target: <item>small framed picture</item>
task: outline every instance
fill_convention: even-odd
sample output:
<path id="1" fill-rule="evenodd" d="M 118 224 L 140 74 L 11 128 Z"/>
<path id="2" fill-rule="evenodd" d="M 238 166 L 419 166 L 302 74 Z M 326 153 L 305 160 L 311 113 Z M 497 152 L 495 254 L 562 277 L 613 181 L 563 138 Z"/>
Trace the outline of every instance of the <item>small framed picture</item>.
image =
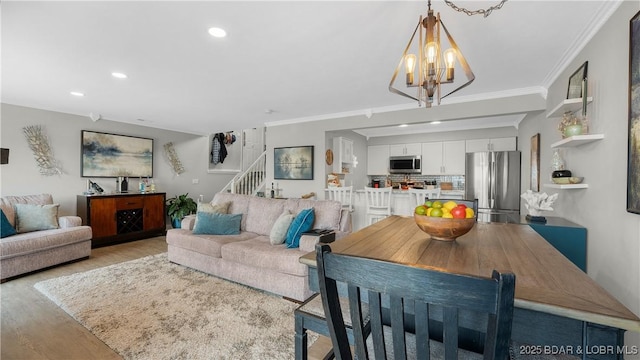
<path id="1" fill-rule="evenodd" d="M 540 155 L 539 151 L 540 145 L 540 135 L 539 133 L 531 137 L 531 148 L 530 152 L 531 156 L 530 165 L 530 189 L 535 192 L 540 192 Z"/>
<path id="2" fill-rule="evenodd" d="M 582 98 L 586 92 L 588 61 L 585 61 L 570 77 L 569 79 L 567 95 L 567 99 Z"/>

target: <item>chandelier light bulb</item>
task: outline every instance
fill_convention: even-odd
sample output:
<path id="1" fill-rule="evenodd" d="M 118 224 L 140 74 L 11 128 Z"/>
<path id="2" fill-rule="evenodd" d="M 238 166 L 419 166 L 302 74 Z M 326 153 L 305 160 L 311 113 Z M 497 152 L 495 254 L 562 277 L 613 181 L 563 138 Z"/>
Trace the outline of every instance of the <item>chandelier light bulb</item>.
<path id="1" fill-rule="evenodd" d="M 416 56 L 413 54 L 407 54 L 405 57 L 406 80 L 406 85 L 412 85 L 414 80 L 414 72 L 416 61 Z"/>
<path id="2" fill-rule="evenodd" d="M 435 42 L 429 42 L 425 47 L 425 56 L 427 64 L 427 75 L 431 76 L 435 75 L 435 71 L 437 66 L 436 61 L 437 63 L 438 53 L 439 53 L 438 44 Z"/>
<path id="3" fill-rule="evenodd" d="M 454 77 L 454 72 L 456 57 L 456 50 L 452 48 L 450 48 L 444 52 L 444 59 L 446 67 L 446 80 L 448 81 L 452 81 Z"/>

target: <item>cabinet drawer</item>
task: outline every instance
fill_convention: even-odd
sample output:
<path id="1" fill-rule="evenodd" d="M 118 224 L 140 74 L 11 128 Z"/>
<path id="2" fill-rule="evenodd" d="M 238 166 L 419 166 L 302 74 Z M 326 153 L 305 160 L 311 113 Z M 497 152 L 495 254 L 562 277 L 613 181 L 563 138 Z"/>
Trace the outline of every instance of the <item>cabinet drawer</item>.
<path id="1" fill-rule="evenodd" d="M 136 196 L 132 197 L 125 197 L 116 199 L 116 209 L 118 210 L 129 209 L 134 209 L 143 208 L 144 198 L 140 196 Z"/>

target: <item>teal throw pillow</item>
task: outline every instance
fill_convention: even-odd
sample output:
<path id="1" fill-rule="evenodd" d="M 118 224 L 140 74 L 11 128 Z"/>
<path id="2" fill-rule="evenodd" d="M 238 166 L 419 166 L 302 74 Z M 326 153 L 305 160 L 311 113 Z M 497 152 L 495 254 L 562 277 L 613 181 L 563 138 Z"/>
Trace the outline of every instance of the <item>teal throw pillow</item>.
<path id="1" fill-rule="evenodd" d="M 236 235 L 240 234 L 240 226 L 242 218 L 242 214 L 226 214 L 203 212 L 198 212 L 196 216 L 196 222 L 193 230 L 193 234 L 224 235 Z"/>
<path id="2" fill-rule="evenodd" d="M 288 230 L 286 238 L 286 242 L 287 248 L 298 248 L 300 239 L 303 233 L 308 231 L 312 229 L 315 218 L 314 209 L 310 208 L 311 209 L 305 209 L 300 212 L 293 221 Z"/>
<path id="3" fill-rule="evenodd" d="M 2 210 L 0 210 L 0 238 L 3 238 L 14 235 L 17 233 L 16 231 L 10 223 Z"/>
<path id="4" fill-rule="evenodd" d="M 31 204 L 14 204 L 16 222 L 15 220 L 17 233 L 22 233 L 43 230 L 55 229 L 59 228 L 57 217 L 59 204 L 49 204 L 45 205 Z"/>

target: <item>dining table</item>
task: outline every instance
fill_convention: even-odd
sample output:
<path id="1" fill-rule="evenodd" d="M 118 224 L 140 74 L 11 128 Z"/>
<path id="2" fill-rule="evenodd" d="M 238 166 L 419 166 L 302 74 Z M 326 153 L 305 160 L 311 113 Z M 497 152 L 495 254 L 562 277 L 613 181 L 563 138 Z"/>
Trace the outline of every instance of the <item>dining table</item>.
<path id="1" fill-rule="evenodd" d="M 469 232 L 452 241 L 444 241 L 433 239 L 419 228 L 412 217 L 391 216 L 329 244 L 332 252 L 475 276 L 490 277 L 494 269 L 503 272 L 513 272 L 516 277 L 512 339 L 519 344 L 517 351 L 523 355 L 551 355 L 560 354 L 573 355 L 585 359 L 620 359 L 639 355 L 638 344 L 624 344 L 624 331 L 640 332 L 640 318 L 563 255 L 532 228 L 518 224 L 502 223 L 476 223 Z M 314 291 L 319 292 L 315 253 L 311 252 L 301 257 L 299 261 L 309 267 L 309 286 Z"/>

